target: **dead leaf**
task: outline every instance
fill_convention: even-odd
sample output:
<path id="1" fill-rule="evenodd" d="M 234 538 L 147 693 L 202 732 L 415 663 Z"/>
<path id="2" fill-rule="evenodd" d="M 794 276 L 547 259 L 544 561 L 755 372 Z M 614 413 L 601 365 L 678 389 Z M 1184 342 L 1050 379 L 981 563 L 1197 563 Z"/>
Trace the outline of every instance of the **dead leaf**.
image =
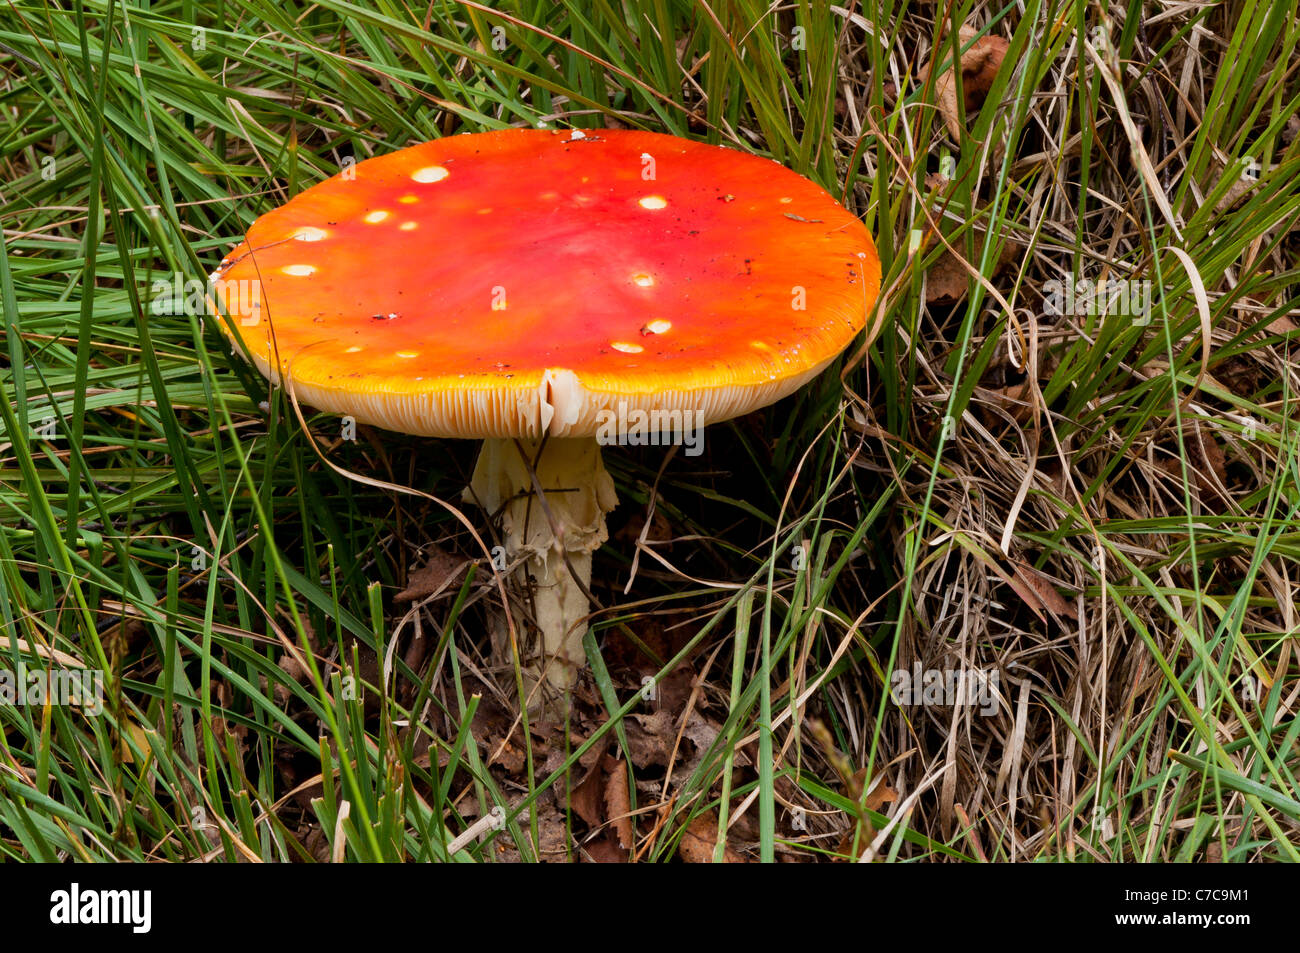
<path id="1" fill-rule="evenodd" d="M 828 762 L 839 777 L 847 797 L 853 802 L 863 804 L 863 809 L 850 825 L 840 843 L 838 853 L 847 855 L 852 849 L 856 834 L 859 850 L 864 850 L 877 835 L 866 811 L 879 812 L 885 803 L 897 801 L 898 795 L 883 776 L 878 776 L 875 784 L 864 798 L 864 787 L 866 783 L 866 768 L 854 770 L 848 757 L 840 751 L 830 730 L 821 719 L 810 718 L 807 723 L 810 734 L 817 742 Z"/>
<path id="2" fill-rule="evenodd" d="M 527 761 L 526 752 L 507 739 L 503 742 L 498 739 L 492 739 L 491 750 L 494 756 L 488 764 L 500 764 L 509 774 L 516 775 L 524 771 Z"/>
<path id="3" fill-rule="evenodd" d="M 975 41 L 961 56 L 962 89 L 964 110 L 968 116 L 982 106 L 1002 64 L 1010 44 L 1000 36 L 986 35 Z M 955 70 L 950 68 L 934 79 L 936 102 L 952 139 L 960 144 L 963 131 L 958 106 Z M 942 61 L 952 52 L 946 40 L 935 52 L 934 56 L 921 71 L 922 82 L 926 81 L 936 59 Z M 959 29 L 959 43 L 963 46 L 979 32 L 969 26 Z"/>
<path id="4" fill-rule="evenodd" d="M 1219 442 L 1208 429 L 1198 426 L 1194 444 L 1199 458 L 1205 463 L 1216 478 L 1219 486 L 1226 487 L 1228 478 L 1226 468 L 1226 457 Z"/>
<path id="5" fill-rule="evenodd" d="M 247 726 L 238 722 L 230 722 L 222 715 L 213 714 L 212 723 L 212 730 L 218 744 L 224 748 L 228 734 L 235 739 L 236 745 L 241 754 L 248 750 L 247 736 L 250 730 Z M 233 692 L 229 684 L 224 681 L 214 681 L 217 706 L 223 711 L 229 710 L 232 704 Z"/>
<path id="6" fill-rule="evenodd" d="M 533 846 L 537 859 L 545 863 L 567 863 L 573 861 L 569 849 L 569 837 L 563 812 L 559 808 L 551 789 L 538 796 L 532 809 L 537 818 L 538 837 Z M 509 836 L 497 836 L 491 848 L 494 861 L 502 863 L 518 863 L 521 859 L 517 848 Z M 528 796 L 525 792 L 508 796 L 506 805 L 509 811 L 519 807 Z M 530 833 L 530 823 L 528 813 L 519 814 L 520 826 Z M 468 810 L 462 814 L 467 823 L 476 819 L 476 813 Z"/>
<path id="7" fill-rule="evenodd" d="M 1230 210 L 1234 207 L 1252 191 L 1258 186 L 1258 180 L 1243 175 L 1240 169 L 1234 166 L 1230 173 L 1221 167 L 1210 192 L 1219 187 L 1225 174 L 1232 175 L 1232 181 L 1223 197 L 1215 203 L 1214 210 L 1216 215 Z"/>
<path id="8" fill-rule="evenodd" d="M 928 304 L 953 304 L 966 294 L 970 272 L 962 262 L 951 252 L 946 249 L 926 273 L 926 300 Z M 1020 255 L 1020 246 L 1013 242 L 1006 241 L 988 277 L 993 277 Z M 977 250 L 984 240 L 984 232 L 977 229 L 975 240 Z M 978 263 L 972 261 L 972 268 Z"/>
<path id="9" fill-rule="evenodd" d="M 1288 316 L 1284 314 L 1271 321 L 1266 329 L 1272 334 L 1287 334 L 1295 331 L 1299 328 L 1294 321 Z"/>
<path id="10" fill-rule="evenodd" d="M 880 812 L 886 803 L 895 803 L 899 798 L 898 792 L 882 777 L 868 794 L 864 806 L 866 810 Z M 865 780 L 865 769 L 861 769 L 856 777 L 859 792 Z"/>
<path id="11" fill-rule="evenodd" d="M 660 508 L 656 508 L 651 517 L 649 530 L 645 532 L 647 541 L 659 542 L 664 550 L 671 551 L 671 539 L 673 535 L 672 524 Z M 629 546 L 636 546 L 645 527 L 645 511 L 631 513 L 623 527 L 615 533 L 615 540 Z"/>
<path id="12" fill-rule="evenodd" d="M 599 827 L 603 821 L 601 801 L 605 785 L 603 772 L 597 767 L 590 771 L 571 791 L 569 801 L 570 808 L 593 830 Z"/>
<path id="13" fill-rule="evenodd" d="M 1030 399 L 1029 382 L 1026 380 L 1019 383 L 988 389 L 994 404 L 1003 409 L 1017 422 L 1024 423 L 1030 419 L 1033 409 Z M 993 418 L 993 414 L 981 414 L 986 424 L 991 425 Z"/>
<path id="14" fill-rule="evenodd" d="M 708 812 L 696 817 L 686 829 L 679 844 L 678 855 L 684 863 L 713 863 L 717 836 L 718 818 L 714 812 Z M 745 863 L 745 858 L 724 844 L 723 863 Z"/>
<path id="15" fill-rule="evenodd" d="M 1281 139 L 1283 147 L 1289 147 L 1300 134 L 1300 116 L 1292 116 L 1288 121 L 1281 135 Z"/>
<path id="16" fill-rule="evenodd" d="M 283 654 L 278 663 L 280 669 L 297 683 L 305 685 L 310 682 L 310 672 L 306 665 L 295 655 L 291 653 Z M 302 617 L 300 621 L 309 644 L 315 652 L 320 646 L 313 627 L 307 618 Z M 275 696 L 281 705 L 286 704 L 290 696 L 289 688 L 283 683 L 277 682 L 274 687 Z"/>
<path id="17" fill-rule="evenodd" d="M 616 845 L 614 835 L 607 835 L 584 844 L 582 850 L 590 859 L 592 863 L 609 864 L 627 863 L 629 854 L 617 844 Z"/>
<path id="18" fill-rule="evenodd" d="M 662 710 L 648 715 L 632 715 L 626 725 L 626 731 L 629 747 L 628 758 L 638 769 L 656 765 L 667 768 L 676 736 L 676 714 L 667 710 Z"/>
<path id="19" fill-rule="evenodd" d="M 874 787 L 867 793 L 862 812 L 857 824 L 850 827 L 838 845 L 838 853 L 853 856 L 855 835 L 856 833 L 858 856 L 867 849 L 874 840 L 877 833 L 869 818 L 867 812 L 881 813 L 884 804 L 897 802 L 899 795 L 883 777 L 879 777 Z M 847 786 L 850 792 L 857 791 L 854 801 L 860 801 L 862 788 L 865 781 L 865 769 L 861 769 L 854 776 L 852 784 Z"/>
<path id="20" fill-rule="evenodd" d="M 924 179 L 925 188 L 930 191 L 940 191 L 950 184 L 951 180 L 940 172 L 927 173 Z"/>
<path id="21" fill-rule="evenodd" d="M 569 802 L 572 810 L 593 829 L 597 828 L 603 823 L 602 804 L 605 775 L 619 763 L 615 759 L 603 755 L 610 741 L 607 734 L 579 759 L 579 763 L 588 769 L 580 781 L 573 787 Z M 552 768 L 548 762 L 542 773 L 547 774 L 559 768 L 559 762 Z M 584 739 L 574 736 L 571 740 L 572 745 L 581 745 Z M 564 749 L 557 747 L 556 752 L 564 758 Z"/>
<path id="22" fill-rule="evenodd" d="M 310 673 L 307 668 L 291 655 L 287 653 L 280 658 L 278 665 L 280 669 L 298 684 L 308 684 L 310 677 Z M 286 705 L 290 697 L 290 691 L 287 685 L 281 682 L 277 682 L 274 686 L 274 692 L 278 705 Z"/>
<path id="23" fill-rule="evenodd" d="M 1014 571 L 1009 580 L 1009 584 L 1036 615 L 1045 621 L 1042 610 L 1045 609 L 1058 617 L 1064 616 L 1073 619 L 1077 619 L 1077 610 L 1074 604 L 1066 600 L 1057 589 L 1054 579 L 1031 566 L 1017 559 L 1010 559 Z"/>
<path id="24" fill-rule="evenodd" d="M 655 700 L 657 710 L 664 710 L 676 715 L 680 715 L 694 689 L 694 682 L 697 674 L 688 663 L 684 663 L 659 680 L 656 685 Z M 654 675 L 655 671 L 647 671 L 642 674 Z"/>
<path id="25" fill-rule="evenodd" d="M 332 852 L 330 843 L 319 824 L 314 824 L 307 829 L 304 836 L 300 836 L 300 841 L 309 854 L 317 861 L 323 863 L 329 859 Z"/>
<path id="26" fill-rule="evenodd" d="M 608 778 L 604 793 L 607 820 L 612 824 L 617 837 L 619 846 L 628 850 L 634 845 L 635 835 L 630 810 L 631 810 L 626 768 L 625 764 L 616 763 Z"/>
<path id="27" fill-rule="evenodd" d="M 409 602 L 437 595 L 452 582 L 468 564 L 467 560 L 457 557 L 435 547 L 429 559 L 424 566 L 409 576 L 407 587 L 395 595 L 394 599 L 399 602 Z"/>
<path id="28" fill-rule="evenodd" d="M 1188 472 L 1193 482 L 1202 492 L 1218 496 L 1221 492 L 1220 488 L 1227 485 L 1226 457 L 1219 443 L 1208 429 L 1192 424 L 1185 427 L 1184 444 L 1188 457 Z M 1178 458 L 1166 458 L 1157 463 L 1160 468 L 1178 480 L 1182 478 L 1182 464 Z"/>

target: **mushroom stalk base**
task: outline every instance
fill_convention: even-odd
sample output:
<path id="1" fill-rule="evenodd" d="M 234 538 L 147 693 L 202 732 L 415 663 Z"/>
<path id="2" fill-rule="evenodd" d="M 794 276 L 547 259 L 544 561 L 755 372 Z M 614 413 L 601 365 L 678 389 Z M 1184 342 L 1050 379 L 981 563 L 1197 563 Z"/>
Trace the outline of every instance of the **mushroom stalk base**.
<path id="1" fill-rule="evenodd" d="M 592 554 L 608 537 L 605 516 L 617 503 L 613 481 L 603 467 L 599 443 L 593 438 L 550 439 L 545 442 L 497 438 L 483 441 L 470 486 L 479 503 L 492 513 L 500 511 L 507 561 L 513 564 L 522 553 L 526 557 L 516 577 L 532 590 L 533 617 L 541 634 L 541 644 L 524 653 L 525 688 L 531 696 L 544 671 L 547 685 L 563 692 L 573 688 L 586 663 L 584 644 Z M 535 494 L 531 467 L 545 496 L 545 507 Z"/>

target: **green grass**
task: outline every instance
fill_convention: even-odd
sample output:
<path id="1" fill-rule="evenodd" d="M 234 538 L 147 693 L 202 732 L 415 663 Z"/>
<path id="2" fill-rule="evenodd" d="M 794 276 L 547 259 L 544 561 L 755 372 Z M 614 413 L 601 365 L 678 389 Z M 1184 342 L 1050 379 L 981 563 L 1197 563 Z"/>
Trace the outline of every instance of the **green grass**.
<path id="1" fill-rule="evenodd" d="M 1296 3 L 1167 10 L 1033 2 L 1017 7 L 909 5 L 638 2 L 468 3 L 18 3 L 0 10 L 0 226 L 0 670 L 78 664 L 106 673 L 103 715 L 63 706 L 0 706 L 0 854 L 31 860 L 526 860 L 582 857 L 596 834 L 571 806 L 599 748 L 629 775 L 639 860 L 672 860 L 691 829 L 750 859 L 862 857 L 901 861 L 1300 860 L 1295 579 L 1300 572 L 1300 496 L 1292 350 L 1300 293 L 1300 84 Z M 518 731 L 516 681 L 483 634 L 498 593 L 489 562 L 443 500 L 459 500 L 474 448 L 374 431 L 340 444 L 337 418 L 294 407 L 231 351 L 209 317 L 156 312 L 154 282 L 204 278 L 257 216 L 356 160 L 442 135 L 523 125 L 599 129 L 612 122 L 762 153 L 819 182 L 867 222 L 883 259 L 885 330 L 867 354 L 852 346 L 836 371 L 772 409 L 710 429 L 703 458 L 607 450 L 621 502 L 597 565 L 602 607 L 588 640 L 593 682 L 568 731 Z M 920 65 L 962 55 L 953 23 L 968 23 L 1011 44 L 987 98 L 960 116 L 966 134 L 952 142 Z M 709 732 L 668 767 L 638 764 L 642 673 L 699 679 L 695 708 Z M 893 704 L 889 673 L 912 665 L 998 672 L 998 711 Z M 1111 314 L 1051 317 L 1042 303 L 1049 280 L 1102 274 L 1151 283 L 1150 324 Z M 392 599 L 434 546 L 472 565 L 441 595 L 413 609 Z M 947 245 L 982 275 L 955 306 L 926 299 Z M 636 533 L 653 497 L 660 562 L 643 552 L 627 596 Z M 499 804 L 506 829 L 451 854 L 450 842 Z M 489 763 L 507 735 L 523 760 Z M 933 180 L 944 155 L 956 160 L 951 179 Z"/>

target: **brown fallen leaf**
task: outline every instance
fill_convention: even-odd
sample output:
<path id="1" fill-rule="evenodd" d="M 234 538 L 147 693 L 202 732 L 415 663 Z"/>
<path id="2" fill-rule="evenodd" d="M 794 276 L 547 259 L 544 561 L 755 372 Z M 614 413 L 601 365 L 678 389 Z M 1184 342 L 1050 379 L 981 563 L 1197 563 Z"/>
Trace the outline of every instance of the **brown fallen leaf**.
<path id="1" fill-rule="evenodd" d="M 930 191 L 940 191 L 950 184 L 951 180 L 941 172 L 935 172 L 933 173 L 927 173 L 924 179 L 925 188 Z"/>
<path id="2" fill-rule="evenodd" d="M 857 847 L 860 855 L 874 840 L 877 833 L 869 818 L 868 811 L 880 813 L 885 803 L 896 803 L 899 795 L 884 778 L 879 778 L 876 784 L 867 794 L 862 813 L 858 823 L 850 827 L 840 842 L 838 852 L 843 855 L 851 855 L 854 848 L 855 833 L 861 830 L 857 835 Z M 865 782 L 865 769 L 861 769 L 854 775 L 853 784 L 847 786 L 850 792 L 856 792 L 855 801 L 861 800 L 862 787 Z"/>
<path id="3" fill-rule="evenodd" d="M 860 850 L 864 850 L 874 840 L 876 833 L 866 811 L 879 812 L 885 803 L 897 802 L 898 795 L 885 778 L 878 775 L 874 785 L 864 798 L 864 787 L 866 783 L 866 768 L 860 768 L 855 771 L 849 758 L 840 751 L 830 730 L 821 719 L 810 718 L 807 723 L 810 734 L 818 744 L 831 767 L 839 777 L 846 796 L 853 802 L 863 804 L 863 808 L 855 823 L 850 826 L 839 844 L 839 853 L 847 854 L 851 851 L 856 834 Z"/>
<path id="4" fill-rule="evenodd" d="M 307 668 L 291 655 L 285 654 L 280 659 L 278 665 L 283 672 L 296 682 L 300 684 L 308 684 L 310 677 L 310 673 Z M 290 690 L 286 684 L 277 681 L 274 686 L 274 693 L 278 704 L 285 705 L 291 696 Z"/>
<path id="5" fill-rule="evenodd" d="M 213 735 L 224 750 L 228 735 L 234 738 L 238 749 L 241 754 L 248 749 L 247 736 L 250 729 L 245 725 L 238 722 L 230 722 L 223 716 L 214 714 L 212 721 Z M 218 680 L 213 682 L 218 706 L 222 711 L 230 710 L 234 693 L 227 682 Z"/>
<path id="6" fill-rule="evenodd" d="M 594 829 L 600 826 L 603 821 L 601 800 L 605 783 L 603 773 L 598 766 L 590 771 L 571 791 L 569 799 L 569 806 L 584 822 Z"/>
<path id="7" fill-rule="evenodd" d="M 1004 410 L 1015 420 L 1020 423 L 1025 423 L 1032 417 L 1033 407 L 1030 401 L 1030 393 L 1029 382 L 1026 380 L 1019 383 L 987 389 L 994 404 Z M 993 414 L 986 411 L 980 415 L 987 426 L 991 425 L 995 418 Z"/>
<path id="8" fill-rule="evenodd" d="M 684 863 L 713 863 L 717 835 L 718 817 L 713 811 L 698 816 L 688 825 L 679 844 L 678 855 Z M 722 863 L 745 863 L 744 857 L 724 844 Z"/>
<path id="9" fill-rule="evenodd" d="M 664 550 L 671 551 L 672 543 L 668 542 L 674 536 L 671 522 L 661 509 L 656 509 L 651 517 L 649 530 L 646 534 L 647 540 L 659 542 Z M 645 528 L 645 512 L 638 512 L 631 515 L 622 529 L 615 532 L 615 539 L 624 545 L 635 546 Z"/>
<path id="10" fill-rule="evenodd" d="M 568 863 L 572 861 L 569 845 L 569 835 L 563 811 L 559 808 L 552 790 L 547 790 L 536 799 L 530 812 L 519 815 L 520 826 L 529 832 L 531 825 L 529 813 L 536 815 L 538 837 L 532 844 L 536 859 L 544 863 Z M 496 863 L 521 863 L 520 854 L 512 839 L 507 836 L 496 836 L 490 853 Z M 506 806 L 508 811 L 519 807 L 528 795 L 524 792 L 508 796 Z M 469 809 L 462 814 L 467 824 L 477 819 L 477 814 Z"/>
<path id="11" fill-rule="evenodd" d="M 629 854 L 615 842 L 615 836 L 611 834 L 596 839 L 583 845 L 582 849 L 592 862 L 600 864 L 610 864 L 627 863 Z"/>
<path id="12" fill-rule="evenodd" d="M 925 297 L 928 304 L 953 304 L 966 294 L 970 272 L 952 252 L 946 249 L 926 273 Z M 993 277 L 1020 255 L 1020 246 L 1008 240 L 1004 245 L 988 277 Z M 984 233 L 978 230 L 975 239 L 977 248 L 984 242 Z"/>
<path id="13" fill-rule="evenodd" d="M 1207 428 L 1197 425 L 1193 440 L 1199 459 L 1208 466 L 1209 471 L 1216 477 L 1219 486 L 1227 486 L 1228 478 L 1226 467 L 1226 456 L 1219 442 Z M 1206 482 L 1209 486 L 1208 475 L 1206 474 Z"/>
<path id="14" fill-rule="evenodd" d="M 1046 610 L 1058 618 L 1062 616 L 1077 620 L 1077 610 L 1074 604 L 1064 598 L 1057 589 L 1054 580 L 1050 577 L 1024 562 L 1013 558 L 1011 562 L 1014 571 L 1008 580 L 1013 589 L 1039 618 L 1046 621 L 1042 610 Z"/>
<path id="15" fill-rule="evenodd" d="M 409 602 L 436 595 L 453 582 L 469 562 L 435 547 L 429 559 L 424 566 L 409 575 L 407 587 L 395 595 L 394 599 L 399 602 Z"/>
<path id="16" fill-rule="evenodd" d="M 508 739 L 491 738 L 489 744 L 492 755 L 489 765 L 501 765 L 510 775 L 517 775 L 523 772 L 527 763 L 527 757 L 525 751 Z"/>
<path id="17" fill-rule="evenodd" d="M 1289 147 L 1300 134 L 1300 116 L 1292 116 L 1288 121 L 1281 135 L 1281 138 L 1283 147 Z"/>
<path id="18" fill-rule="evenodd" d="M 1296 331 L 1298 328 L 1297 324 L 1288 316 L 1284 314 L 1274 319 L 1268 324 L 1267 329 L 1270 334 L 1287 334 Z"/>
<path id="19" fill-rule="evenodd" d="M 1218 171 L 1211 192 L 1220 186 L 1225 175 L 1231 175 L 1231 181 L 1225 194 L 1215 203 L 1214 210 L 1216 215 L 1229 211 L 1245 198 L 1252 191 L 1259 185 L 1258 178 L 1253 179 L 1242 174 L 1242 169 L 1234 164 L 1229 171 L 1219 164 Z"/>
<path id="20" fill-rule="evenodd" d="M 1226 468 L 1226 457 L 1221 446 L 1212 433 L 1196 424 L 1190 424 L 1184 430 L 1184 444 L 1188 457 L 1188 472 L 1192 482 L 1204 493 L 1218 496 L 1221 492 L 1220 487 L 1226 487 L 1228 479 Z M 1181 480 L 1183 468 L 1179 459 L 1170 457 L 1159 461 L 1158 466 L 1177 480 Z"/>
<path id="21" fill-rule="evenodd" d="M 665 709 L 646 715 L 632 715 L 625 725 L 629 749 L 627 756 L 637 768 L 646 768 L 653 765 L 668 767 L 676 738 L 677 728 L 677 715 Z"/>
<path id="22" fill-rule="evenodd" d="M 609 775 L 604 794 L 607 818 L 614 828 L 619 846 L 629 850 L 635 843 L 635 834 L 630 811 L 631 810 L 626 767 L 624 763 L 616 763 Z"/>
<path id="23" fill-rule="evenodd" d="M 986 35 L 975 41 L 961 56 L 961 71 L 962 103 L 967 116 L 982 106 L 1002 64 L 1010 44 L 1000 36 Z M 936 103 L 954 142 L 961 143 L 963 130 L 958 107 L 956 71 L 950 68 L 934 79 Z M 946 39 L 935 51 L 933 58 L 921 71 L 922 82 L 926 81 L 936 60 L 941 62 L 952 52 Z M 979 32 L 971 27 L 962 27 L 959 31 L 959 44 L 963 46 Z"/>

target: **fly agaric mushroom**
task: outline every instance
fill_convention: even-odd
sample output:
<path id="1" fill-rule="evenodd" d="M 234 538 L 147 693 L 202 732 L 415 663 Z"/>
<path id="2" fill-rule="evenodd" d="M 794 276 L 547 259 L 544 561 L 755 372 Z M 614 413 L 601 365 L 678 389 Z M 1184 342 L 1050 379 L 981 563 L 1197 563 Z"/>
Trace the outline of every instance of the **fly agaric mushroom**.
<path id="1" fill-rule="evenodd" d="M 520 555 L 534 594 L 534 615 L 551 686 L 571 688 L 583 667 L 592 552 L 607 539 L 605 516 L 616 504 L 615 488 L 601 461 L 601 442 L 648 442 L 648 433 L 726 420 L 777 401 L 815 377 L 863 330 L 880 288 L 880 263 L 867 229 L 819 186 L 768 159 L 651 132 L 511 130 L 444 138 L 364 161 L 259 218 L 213 277 L 217 294 L 241 338 L 235 344 L 274 383 L 289 383 L 298 401 L 380 427 L 419 435 L 483 439 L 469 491 L 492 513 L 504 506 L 502 524 L 510 562 Z M 534 497 L 533 472 L 545 502 Z"/>

